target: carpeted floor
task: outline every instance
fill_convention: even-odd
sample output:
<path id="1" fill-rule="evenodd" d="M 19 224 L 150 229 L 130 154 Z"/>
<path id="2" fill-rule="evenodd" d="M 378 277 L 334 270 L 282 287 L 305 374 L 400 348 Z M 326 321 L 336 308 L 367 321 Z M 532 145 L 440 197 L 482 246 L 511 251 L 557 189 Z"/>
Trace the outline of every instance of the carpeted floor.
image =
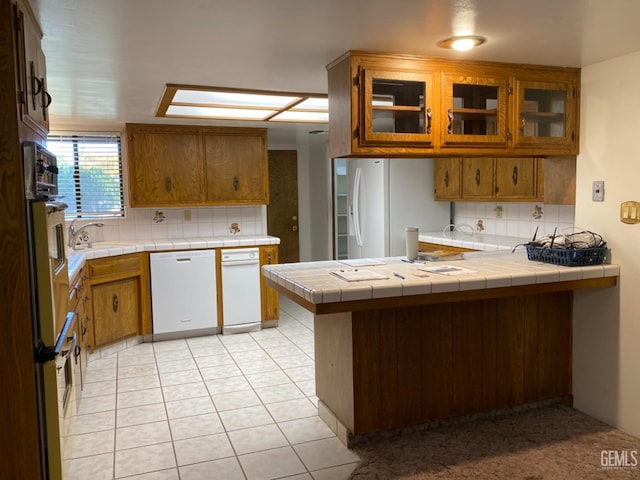
<path id="1" fill-rule="evenodd" d="M 386 438 L 374 437 L 367 439 L 353 448 L 363 461 L 353 473 L 350 479 L 392 479 L 545 480 L 561 480 L 640 479 L 640 440 L 566 406 L 550 406 L 497 417 L 487 418 Z M 624 468 L 606 468 L 602 466 L 602 450 L 616 452 L 605 454 L 604 463 L 614 464 L 616 455 L 620 461 L 626 454 L 628 463 L 637 465 Z"/>

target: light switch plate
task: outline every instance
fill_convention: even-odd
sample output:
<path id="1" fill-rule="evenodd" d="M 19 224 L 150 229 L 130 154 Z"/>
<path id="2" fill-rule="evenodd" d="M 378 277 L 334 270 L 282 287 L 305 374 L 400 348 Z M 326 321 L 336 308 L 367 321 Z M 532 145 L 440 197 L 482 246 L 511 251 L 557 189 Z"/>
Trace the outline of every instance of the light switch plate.
<path id="1" fill-rule="evenodd" d="M 631 201 L 627 201 L 622 203 L 620 209 L 620 221 L 624 223 L 631 224 L 635 224 L 640 223 L 640 202 Z"/>
<path id="2" fill-rule="evenodd" d="M 592 201 L 596 201 L 600 202 L 604 201 L 604 181 L 593 181 L 592 186 Z"/>

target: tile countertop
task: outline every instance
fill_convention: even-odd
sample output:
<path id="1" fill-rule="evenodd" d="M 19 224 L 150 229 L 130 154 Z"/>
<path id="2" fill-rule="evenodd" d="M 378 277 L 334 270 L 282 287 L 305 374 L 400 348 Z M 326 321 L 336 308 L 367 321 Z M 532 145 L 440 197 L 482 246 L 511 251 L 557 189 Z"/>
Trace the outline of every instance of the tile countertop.
<path id="1" fill-rule="evenodd" d="M 356 267 L 360 270 L 367 270 L 387 275 L 387 279 L 354 281 L 348 282 L 330 272 L 356 268 L 337 261 L 271 265 L 263 267 L 263 275 L 308 302 L 316 304 L 439 293 L 506 287 L 619 276 L 619 266 L 610 264 L 584 267 L 568 267 L 529 261 L 525 249 L 519 249 L 514 253 L 500 251 L 465 254 L 465 259 L 449 262 L 407 263 L 400 257 L 378 259 L 386 263 L 382 265 Z M 418 269 L 424 267 L 441 266 L 446 264 L 461 267 L 474 272 L 452 276 L 425 272 Z M 399 278 L 396 273 L 405 278 Z"/>
<path id="2" fill-rule="evenodd" d="M 453 246 L 485 251 L 498 250 L 510 251 L 517 245 L 527 243 L 531 239 L 498 235 L 475 233 L 471 234 L 463 231 L 446 232 L 440 231 L 438 232 L 427 232 L 419 235 L 419 241 L 451 246 Z"/>
<path id="3" fill-rule="evenodd" d="M 211 237 L 205 238 L 183 239 L 143 240 L 116 242 L 94 242 L 93 247 L 89 249 L 70 250 L 68 254 L 69 278 L 73 279 L 84 265 L 87 260 L 146 251 L 161 251 L 207 249 L 213 248 L 268 245 L 279 244 L 280 238 L 267 235 L 239 235 L 237 236 Z"/>

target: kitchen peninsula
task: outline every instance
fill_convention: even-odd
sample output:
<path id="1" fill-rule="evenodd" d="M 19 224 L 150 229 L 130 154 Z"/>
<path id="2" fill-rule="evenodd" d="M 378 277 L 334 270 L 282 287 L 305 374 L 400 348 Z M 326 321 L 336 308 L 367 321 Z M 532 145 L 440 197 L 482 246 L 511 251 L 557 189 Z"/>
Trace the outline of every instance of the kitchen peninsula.
<path id="1" fill-rule="evenodd" d="M 614 287 L 620 270 L 617 265 L 566 267 L 528 261 L 523 248 L 513 254 L 501 252 L 465 254 L 466 259 L 448 264 L 466 270 L 454 275 L 424 271 L 429 267 L 444 267 L 441 262 L 423 264 L 403 262 L 401 258 L 385 258 L 357 267 L 336 261 L 274 265 L 263 267 L 266 283 L 314 314 L 316 388 L 321 416 L 335 429 L 342 441 L 349 445 L 360 435 L 424 423 L 441 419 L 556 399 L 572 402 L 572 292 L 577 289 Z M 358 281 L 347 281 L 340 277 L 355 270 L 366 279 Z"/>

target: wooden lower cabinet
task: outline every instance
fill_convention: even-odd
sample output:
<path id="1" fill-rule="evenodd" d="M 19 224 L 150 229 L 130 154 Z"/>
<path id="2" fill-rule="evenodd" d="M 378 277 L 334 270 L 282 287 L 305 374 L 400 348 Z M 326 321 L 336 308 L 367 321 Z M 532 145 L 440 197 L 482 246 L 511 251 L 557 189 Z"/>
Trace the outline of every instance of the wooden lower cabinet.
<path id="1" fill-rule="evenodd" d="M 80 385 L 84 386 L 88 361 L 88 353 L 92 347 L 93 341 L 93 332 L 91 319 L 89 315 L 90 303 L 87 286 L 87 278 L 85 269 L 81 269 L 70 283 L 70 298 L 69 309 L 76 314 L 77 353 L 74 360 L 79 364 L 79 369 L 80 375 L 76 380 Z"/>
<path id="2" fill-rule="evenodd" d="M 110 282 L 93 287 L 93 301 L 94 317 L 99 320 L 95 323 L 94 333 L 97 346 L 104 345 L 123 338 L 137 334 L 138 328 L 139 307 L 138 302 L 138 284 L 136 279 L 130 278 L 123 280 Z"/>
<path id="3" fill-rule="evenodd" d="M 359 434 L 423 423 L 434 420 L 558 398 L 572 398 L 572 291 L 559 292 L 403 307 L 335 314 L 316 315 L 314 323 L 316 342 L 316 385 L 318 397 L 345 425 L 351 433 Z"/>
<path id="4" fill-rule="evenodd" d="M 279 317 L 279 297 L 277 291 L 267 286 L 265 279 L 261 272 L 260 282 L 261 284 L 261 297 L 262 321 L 277 320 Z M 260 246 L 260 266 L 278 263 L 278 246 L 276 245 Z"/>
<path id="5" fill-rule="evenodd" d="M 149 281 L 149 260 L 147 252 L 130 254 L 103 258 L 87 261 L 87 267 L 89 281 L 90 313 L 90 319 L 86 334 L 89 339 L 89 352 L 94 348 L 98 348 L 134 335 L 151 333 L 151 313 Z"/>
<path id="6" fill-rule="evenodd" d="M 427 242 L 419 242 L 419 252 L 425 252 L 439 250 L 447 252 L 454 252 L 458 253 L 471 252 L 477 251 L 479 250 L 461 247 L 445 245 Z"/>

